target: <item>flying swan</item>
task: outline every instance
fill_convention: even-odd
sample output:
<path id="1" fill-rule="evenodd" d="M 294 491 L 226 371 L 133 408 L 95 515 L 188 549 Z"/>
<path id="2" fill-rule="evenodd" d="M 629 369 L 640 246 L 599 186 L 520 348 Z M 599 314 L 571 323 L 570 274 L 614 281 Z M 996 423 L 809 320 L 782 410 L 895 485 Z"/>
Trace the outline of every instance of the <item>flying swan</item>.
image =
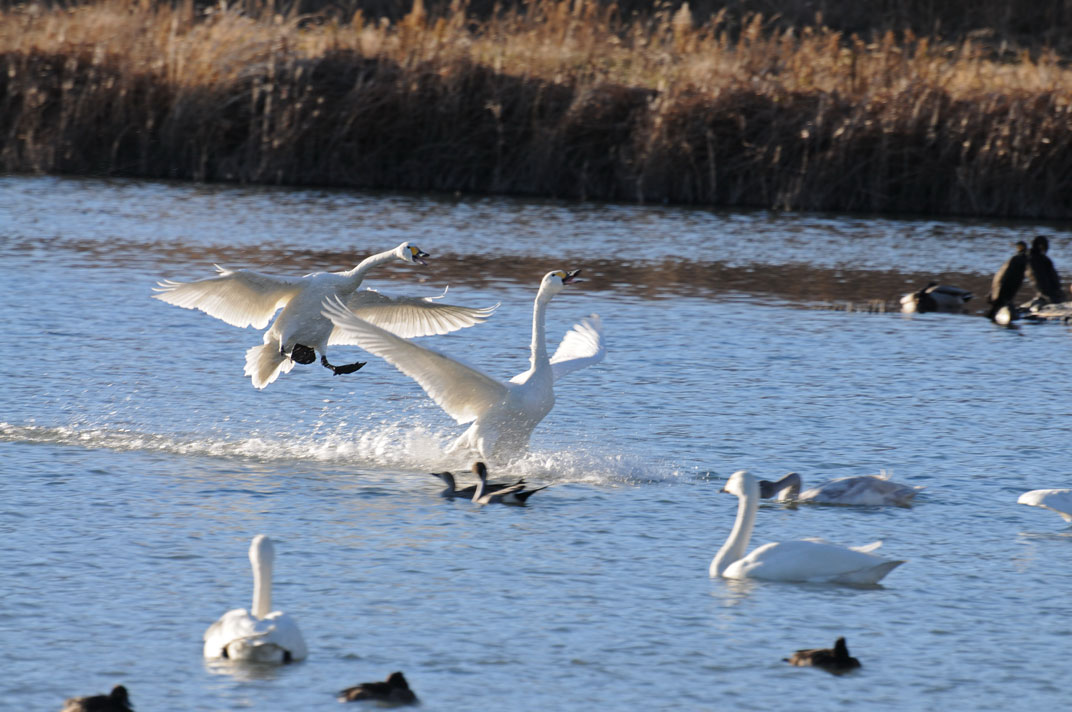
<path id="1" fill-rule="evenodd" d="M 271 585 L 274 556 L 274 548 L 270 539 L 264 535 L 257 535 L 252 541 L 249 552 L 254 581 L 252 610 L 236 609 L 228 611 L 205 631 L 203 654 L 205 658 L 264 663 L 286 663 L 303 659 L 307 656 L 307 648 L 296 622 L 285 613 L 271 610 Z"/>
<path id="2" fill-rule="evenodd" d="M 396 259 L 406 263 L 426 265 L 428 254 L 406 241 L 396 248 L 370 256 L 349 271 L 312 273 L 301 277 L 277 276 L 246 270 L 230 270 L 217 266 L 217 276 L 191 282 L 161 280 L 153 297 L 179 307 L 197 309 L 236 327 L 266 328 L 277 310 L 283 310 L 263 336 L 263 344 L 247 349 L 245 371 L 255 388 L 262 389 L 293 368 L 295 363 L 311 364 L 319 351 L 321 364 L 337 375 L 355 372 L 364 362 L 335 366 L 326 359 L 328 345 L 353 345 L 320 314 L 324 298 L 336 297 L 361 318 L 406 338 L 449 333 L 485 321 L 497 307 L 471 308 L 439 303 L 441 297 L 391 297 L 373 290 L 358 290 L 367 273 L 373 268 Z"/>
<path id="3" fill-rule="evenodd" d="M 799 540 L 780 543 L 769 543 L 757 548 L 745 556 L 754 525 L 759 499 L 759 484 L 754 476 L 742 470 L 734 473 L 729 479 L 722 491 L 737 495 L 739 499 L 738 513 L 731 534 L 711 562 L 709 570 L 710 576 L 737 579 L 749 578 L 773 581 L 856 584 L 875 584 L 904 561 L 887 560 L 869 553 L 880 547 L 881 541 L 852 549 L 815 540 Z"/>
<path id="4" fill-rule="evenodd" d="M 599 362 L 605 355 L 601 321 L 597 315 L 590 315 L 568 332 L 553 356 L 548 358 L 545 340 L 545 314 L 550 300 L 575 279 L 581 270 L 567 271 L 551 271 L 543 277 L 534 303 L 530 368 L 504 383 L 445 355 L 417 345 L 357 317 L 337 299 L 326 300 L 322 313 L 335 324 L 335 329 L 360 347 L 384 359 L 417 382 L 438 405 L 459 423 L 472 423 L 447 451 L 473 451 L 486 460 L 505 460 L 526 448 L 533 430 L 552 408 L 555 402 L 554 385 L 563 375 Z"/>
<path id="5" fill-rule="evenodd" d="M 1059 514 L 1067 522 L 1072 522 L 1072 489 L 1041 489 L 1025 492 L 1019 496 L 1018 503 L 1032 506 L 1036 506 L 1052 510 Z"/>
<path id="6" fill-rule="evenodd" d="M 799 474 L 792 472 L 775 482 L 759 480 L 760 497 L 765 499 L 776 497 L 781 501 L 804 502 L 823 504 L 870 506 L 891 505 L 909 507 L 921 486 L 910 486 L 890 481 L 888 472 L 874 475 L 844 477 L 828 481 L 802 491 L 802 481 Z"/>

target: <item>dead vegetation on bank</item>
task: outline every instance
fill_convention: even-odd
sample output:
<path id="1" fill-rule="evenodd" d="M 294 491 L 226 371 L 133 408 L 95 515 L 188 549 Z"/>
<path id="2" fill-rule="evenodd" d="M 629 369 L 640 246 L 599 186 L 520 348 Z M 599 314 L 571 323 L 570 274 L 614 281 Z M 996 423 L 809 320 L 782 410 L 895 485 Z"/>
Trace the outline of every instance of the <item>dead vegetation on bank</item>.
<path id="1" fill-rule="evenodd" d="M 398 23 L 366 21 L 359 12 L 349 22 L 230 9 L 107 0 L 60 10 L 27 5 L 0 13 L 0 170 L 490 193 L 794 209 L 1066 218 L 1072 216 L 1072 73 L 1043 48 L 998 62 L 986 47 L 889 33 L 872 43 L 819 27 L 774 31 L 758 16 L 731 39 L 718 17 L 698 27 L 686 10 L 627 23 L 610 7 L 569 1 L 537 0 L 526 11 L 476 23 L 461 11 L 433 19 L 418 7 Z"/>

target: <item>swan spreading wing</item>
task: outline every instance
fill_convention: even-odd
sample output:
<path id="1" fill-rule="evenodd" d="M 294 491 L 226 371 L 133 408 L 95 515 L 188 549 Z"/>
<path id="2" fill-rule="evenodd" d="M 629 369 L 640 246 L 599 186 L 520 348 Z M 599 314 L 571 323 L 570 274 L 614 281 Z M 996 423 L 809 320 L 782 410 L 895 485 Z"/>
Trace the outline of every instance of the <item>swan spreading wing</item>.
<path id="1" fill-rule="evenodd" d="M 606 353 L 601 320 L 598 315 L 592 314 L 573 327 L 565 336 L 550 361 L 555 381 L 572 372 L 595 364 L 603 360 Z"/>
<path id="2" fill-rule="evenodd" d="M 439 302 L 446 294 L 446 289 L 441 295 L 433 297 L 395 297 L 370 289 L 355 291 L 345 302 L 346 307 L 361 319 L 403 338 L 410 338 L 445 334 L 484 322 L 498 308 L 499 304 L 483 308 L 472 308 L 446 304 Z M 328 344 L 358 345 L 344 329 L 334 328 Z"/>
<path id="3" fill-rule="evenodd" d="M 344 335 L 348 342 L 382 358 L 416 381 L 439 406 L 459 423 L 467 423 L 474 420 L 483 412 L 504 400 L 507 393 L 506 386 L 476 369 L 435 351 L 415 344 L 388 331 L 358 318 L 337 297 L 325 301 L 322 314 L 334 322 L 336 331 Z"/>
<path id="4" fill-rule="evenodd" d="M 193 282 L 159 281 L 154 297 L 170 304 L 184 308 L 200 310 L 233 326 L 243 328 L 249 326 L 259 329 L 266 327 L 275 313 L 302 290 L 302 278 L 279 277 L 247 270 L 232 271 L 216 265 L 218 275 Z"/>

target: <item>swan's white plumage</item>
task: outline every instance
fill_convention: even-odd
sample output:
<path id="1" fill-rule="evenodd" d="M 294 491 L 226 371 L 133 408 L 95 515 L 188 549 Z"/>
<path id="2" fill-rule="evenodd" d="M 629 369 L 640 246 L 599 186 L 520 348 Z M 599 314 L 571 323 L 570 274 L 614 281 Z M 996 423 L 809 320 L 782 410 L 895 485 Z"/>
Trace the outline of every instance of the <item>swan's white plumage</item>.
<path id="1" fill-rule="evenodd" d="M 554 382 L 557 376 L 599 362 L 605 355 L 600 319 L 594 314 L 570 331 L 557 351 L 555 364 L 547 357 L 544 322 L 547 303 L 577 274 L 558 271 L 546 274 L 543 279 L 534 305 L 531 368 L 504 383 L 454 358 L 415 344 L 359 319 L 337 300 L 325 300 L 323 314 L 360 347 L 384 359 L 417 382 L 444 411 L 459 423 L 471 423 L 470 428 L 452 444 L 450 450 L 473 450 L 485 459 L 499 459 L 526 447 L 532 431 L 554 405 Z"/>
<path id="2" fill-rule="evenodd" d="M 1057 513 L 1067 522 L 1072 522 L 1072 489 L 1041 489 L 1025 492 L 1019 496 L 1017 503 L 1049 509 Z"/>
<path id="3" fill-rule="evenodd" d="M 307 658 L 307 648 L 297 623 L 285 613 L 271 610 L 271 583 L 274 560 L 274 548 L 270 539 L 264 535 L 257 535 L 252 541 L 249 552 L 254 581 L 252 610 L 236 609 L 228 611 L 209 627 L 204 634 L 203 656 L 210 659 L 226 658 L 231 660 L 267 663 L 279 663 Z"/>
<path id="4" fill-rule="evenodd" d="M 759 486 L 756 478 L 744 471 L 738 471 L 731 476 L 723 491 L 737 495 L 739 499 L 738 513 L 731 534 L 712 561 L 709 570 L 710 575 L 736 579 L 749 578 L 775 581 L 854 584 L 874 584 L 903 562 L 884 559 L 871 553 L 880 546 L 881 541 L 859 547 L 844 547 L 817 540 L 803 540 L 765 544 L 745 555 L 752 532 L 759 501 Z"/>
<path id="5" fill-rule="evenodd" d="M 425 254 L 407 241 L 393 249 L 369 257 L 352 269 L 344 272 L 321 272 L 298 277 L 281 277 L 245 270 L 232 271 L 216 266 L 219 273 L 213 277 L 188 283 L 166 280 L 160 281 L 154 297 L 172 305 L 201 311 L 235 326 L 265 328 L 278 310 L 282 309 L 263 337 L 263 344 L 247 349 L 245 371 L 257 388 L 263 388 L 293 368 L 294 362 L 288 356 L 299 343 L 325 356 L 329 345 L 353 343 L 321 314 L 322 301 L 336 296 L 362 318 L 407 338 L 447 333 L 485 321 L 497 307 L 473 308 L 444 304 L 436 297 L 392 297 L 369 290 L 357 291 L 367 272 L 374 267 L 396 259 L 411 264 L 424 264 Z"/>
<path id="6" fill-rule="evenodd" d="M 922 486 L 910 486 L 891 481 L 889 473 L 883 472 L 877 475 L 851 476 L 831 480 L 801 491 L 801 480 L 799 474 L 791 473 L 773 485 L 779 488 L 778 499 L 784 501 L 807 502 L 819 504 L 829 504 L 863 506 L 878 506 L 891 505 L 907 507 L 911 505 L 914 498 Z"/>

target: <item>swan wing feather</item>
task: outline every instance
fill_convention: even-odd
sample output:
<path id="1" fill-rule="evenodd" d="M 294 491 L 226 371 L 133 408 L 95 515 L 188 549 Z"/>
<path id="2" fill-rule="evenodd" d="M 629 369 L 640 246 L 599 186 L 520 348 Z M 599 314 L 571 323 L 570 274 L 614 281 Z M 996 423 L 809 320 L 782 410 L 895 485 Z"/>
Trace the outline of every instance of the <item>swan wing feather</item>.
<path id="1" fill-rule="evenodd" d="M 1018 497 L 1018 503 L 1045 508 L 1057 512 L 1067 521 L 1072 522 L 1072 489 L 1041 489 L 1025 492 Z"/>
<path id="2" fill-rule="evenodd" d="M 216 265 L 219 275 L 191 282 L 161 280 L 154 289 L 157 293 L 153 297 L 178 307 L 200 310 L 233 326 L 243 328 L 249 326 L 261 329 L 267 326 L 275 312 L 302 290 L 302 278 L 281 277 L 245 270 L 229 270 Z"/>
<path id="3" fill-rule="evenodd" d="M 866 552 L 823 542 L 800 540 L 788 542 L 765 544 L 729 566 L 723 575 L 729 578 L 749 578 L 793 582 L 855 583 L 860 584 L 875 583 L 902 562 L 887 560 Z"/>
<path id="4" fill-rule="evenodd" d="M 555 381 L 572 372 L 596 364 L 604 359 L 606 352 L 601 320 L 597 314 L 592 314 L 574 326 L 565 336 L 550 361 Z"/>
<path id="5" fill-rule="evenodd" d="M 338 298 L 325 300 L 322 313 L 334 323 L 336 330 L 345 331 L 350 342 L 382 358 L 418 383 L 439 406 L 459 423 L 469 423 L 490 408 L 503 402 L 508 394 L 505 385 L 474 368 L 433 350 L 417 345 L 386 330 L 357 318 Z"/>
<path id="6" fill-rule="evenodd" d="M 500 304 L 482 308 L 474 308 L 441 303 L 446 291 L 435 297 L 392 296 L 370 289 L 355 291 L 346 301 L 346 306 L 358 317 L 403 338 L 410 338 L 445 334 L 481 323 L 490 317 Z M 356 345 L 345 330 L 335 328 L 328 343 Z"/>

